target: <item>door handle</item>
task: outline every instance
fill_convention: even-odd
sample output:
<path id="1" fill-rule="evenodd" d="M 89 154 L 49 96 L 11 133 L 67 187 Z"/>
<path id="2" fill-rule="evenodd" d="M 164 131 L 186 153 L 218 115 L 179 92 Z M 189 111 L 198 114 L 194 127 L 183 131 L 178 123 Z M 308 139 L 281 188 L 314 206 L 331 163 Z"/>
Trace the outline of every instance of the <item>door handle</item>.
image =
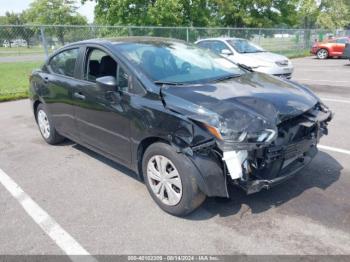
<path id="1" fill-rule="evenodd" d="M 86 96 L 85 98 L 85 94 L 84 96 L 81 92 L 76 92 L 72 94 L 74 95 L 73 96 L 78 99 L 83 100 L 85 100 Z"/>

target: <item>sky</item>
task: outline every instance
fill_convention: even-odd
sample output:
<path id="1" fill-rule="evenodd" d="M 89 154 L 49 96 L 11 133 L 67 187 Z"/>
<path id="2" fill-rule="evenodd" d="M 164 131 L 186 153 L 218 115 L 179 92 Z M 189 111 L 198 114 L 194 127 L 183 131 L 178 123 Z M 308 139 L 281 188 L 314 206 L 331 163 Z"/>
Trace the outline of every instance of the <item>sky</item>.
<path id="1" fill-rule="evenodd" d="M 7 11 L 12 11 L 17 13 L 23 11 L 23 10 L 28 8 L 31 2 L 35 1 L 33 0 L 0 0 L 0 16 L 4 15 Z M 86 16 L 88 20 L 89 24 L 93 22 L 95 1 L 88 1 L 83 5 L 80 4 L 80 1 L 77 1 L 77 6 L 79 7 L 78 12 L 82 15 Z"/>

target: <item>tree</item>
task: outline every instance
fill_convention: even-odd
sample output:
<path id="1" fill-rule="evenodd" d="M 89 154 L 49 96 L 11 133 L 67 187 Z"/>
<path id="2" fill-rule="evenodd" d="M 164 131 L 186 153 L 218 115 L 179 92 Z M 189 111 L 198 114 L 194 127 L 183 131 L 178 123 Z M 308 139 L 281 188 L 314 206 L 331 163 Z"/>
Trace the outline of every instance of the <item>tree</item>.
<path id="1" fill-rule="evenodd" d="M 11 40 L 18 38 L 26 40 L 27 46 L 29 49 L 30 45 L 30 40 L 33 35 L 34 35 L 34 31 L 28 27 L 13 27 L 7 26 L 9 27 L 2 27 L 1 30 L 1 34 L 4 39 L 8 41 L 9 45 L 10 48 L 11 46 Z M 6 12 L 4 17 L 3 15 L 0 20 L 0 24 L 5 25 L 17 25 L 15 26 L 23 25 L 27 23 L 25 12 L 19 13 L 10 12 Z"/>
<path id="2" fill-rule="evenodd" d="M 336 0 L 338 1 L 330 0 L 323 0 L 320 5 L 320 11 L 319 13 L 316 24 L 323 28 L 330 29 L 342 28 L 350 24 L 350 1 L 348 0 Z"/>
<path id="3" fill-rule="evenodd" d="M 55 30 L 53 33 L 57 36 L 61 44 L 64 45 L 65 42 L 64 37 L 67 29 L 63 25 L 87 25 L 87 19 L 79 14 L 75 5 L 76 1 L 74 0 L 36 0 L 31 3 L 30 7 L 27 11 L 27 17 L 30 22 L 38 24 L 51 25 L 60 25 L 54 28 Z"/>
<path id="4" fill-rule="evenodd" d="M 95 20 L 98 24 L 109 25 L 146 25 L 150 23 L 148 15 L 148 6 L 150 1 L 146 0 L 98 0 L 95 9 Z"/>
<path id="5" fill-rule="evenodd" d="M 231 27 L 281 27 L 288 28 L 292 27 L 297 28 L 314 28 L 318 26 L 326 28 L 339 28 L 350 24 L 350 0 L 237 0 L 80 0 L 84 3 L 86 1 L 96 1 L 95 14 L 95 20 L 98 24 L 109 25 L 140 25 L 183 26 L 208 26 Z"/>

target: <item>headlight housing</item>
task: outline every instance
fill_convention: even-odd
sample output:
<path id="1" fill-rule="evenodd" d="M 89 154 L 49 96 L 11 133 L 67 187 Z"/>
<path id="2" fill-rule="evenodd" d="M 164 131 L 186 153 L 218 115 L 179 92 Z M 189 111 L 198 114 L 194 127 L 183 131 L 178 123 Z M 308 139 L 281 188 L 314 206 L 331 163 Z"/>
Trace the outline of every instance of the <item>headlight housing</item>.
<path id="1" fill-rule="evenodd" d="M 205 128 L 213 135 L 220 140 L 233 143 L 269 143 L 275 139 L 277 132 L 273 129 L 267 129 L 257 132 L 249 132 L 245 131 L 239 132 L 229 131 L 229 132 L 221 130 L 221 131 L 217 128 L 213 126 L 207 125 L 209 124 L 204 124 Z"/>

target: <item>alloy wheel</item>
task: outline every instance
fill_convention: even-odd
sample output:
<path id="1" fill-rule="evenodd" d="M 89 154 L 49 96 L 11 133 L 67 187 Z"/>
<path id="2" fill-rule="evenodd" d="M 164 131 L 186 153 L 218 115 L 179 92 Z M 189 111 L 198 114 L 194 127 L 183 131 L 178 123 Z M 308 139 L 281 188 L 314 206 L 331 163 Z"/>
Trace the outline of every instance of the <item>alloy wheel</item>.
<path id="1" fill-rule="evenodd" d="M 328 51 L 324 49 L 322 49 L 318 51 L 317 55 L 319 59 L 326 59 L 328 56 Z"/>
<path id="2" fill-rule="evenodd" d="M 156 155 L 151 157 L 147 165 L 147 176 L 149 184 L 153 192 L 156 196 L 163 203 L 170 206 L 175 206 L 180 202 L 182 195 L 182 184 L 180 176 L 175 166 L 169 158 L 160 155 Z"/>
<path id="3" fill-rule="evenodd" d="M 37 114 L 37 118 L 40 131 L 44 138 L 47 139 L 50 137 L 50 124 L 47 115 L 43 110 L 39 110 Z"/>

